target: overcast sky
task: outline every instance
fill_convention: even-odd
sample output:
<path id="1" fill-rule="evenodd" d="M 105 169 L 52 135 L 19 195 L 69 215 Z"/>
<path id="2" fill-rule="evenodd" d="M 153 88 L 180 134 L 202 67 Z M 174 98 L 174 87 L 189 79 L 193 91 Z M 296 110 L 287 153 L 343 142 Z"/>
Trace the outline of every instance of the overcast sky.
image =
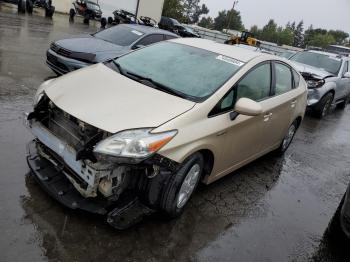
<path id="1" fill-rule="evenodd" d="M 279 25 L 284 25 L 289 21 L 297 21 L 304 20 L 305 26 L 305 30 L 311 23 L 315 27 L 319 27 L 329 29 L 339 29 L 350 33 L 350 0 L 240 0 L 235 9 L 241 12 L 242 19 L 245 27 L 249 29 L 253 25 L 264 26 L 270 18 L 274 19 Z M 234 0 L 201 0 L 201 2 L 206 4 L 210 10 L 209 16 L 216 17 L 219 11 L 232 8 Z"/>

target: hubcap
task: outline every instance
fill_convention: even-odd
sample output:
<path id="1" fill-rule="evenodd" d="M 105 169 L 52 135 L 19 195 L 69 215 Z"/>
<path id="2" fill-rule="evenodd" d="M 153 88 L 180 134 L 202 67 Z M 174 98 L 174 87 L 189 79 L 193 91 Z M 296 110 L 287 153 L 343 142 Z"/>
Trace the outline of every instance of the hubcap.
<path id="1" fill-rule="evenodd" d="M 282 148 L 283 152 L 284 151 L 287 149 L 291 142 L 293 138 L 296 131 L 296 128 L 294 124 L 292 125 L 291 125 L 286 136 L 283 141 Z"/>
<path id="2" fill-rule="evenodd" d="M 192 167 L 188 172 L 185 178 L 178 194 L 177 205 L 178 208 L 181 208 L 186 204 L 190 197 L 194 189 L 199 178 L 200 172 L 200 168 L 199 164 L 196 164 L 192 166 Z"/>
<path id="3" fill-rule="evenodd" d="M 329 98 L 326 103 L 324 107 L 322 112 L 322 116 L 326 116 L 329 110 L 331 103 L 331 98 Z"/>

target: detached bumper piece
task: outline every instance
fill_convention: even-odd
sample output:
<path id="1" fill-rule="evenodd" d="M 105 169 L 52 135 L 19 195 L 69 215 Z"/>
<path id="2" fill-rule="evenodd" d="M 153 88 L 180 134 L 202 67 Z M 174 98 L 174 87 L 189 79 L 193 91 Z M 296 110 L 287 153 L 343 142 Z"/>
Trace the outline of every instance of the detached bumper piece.
<path id="1" fill-rule="evenodd" d="M 71 209 L 84 211 L 95 214 L 102 215 L 107 217 L 107 222 L 113 227 L 119 230 L 124 230 L 132 226 L 141 221 L 143 217 L 154 212 L 155 211 L 142 204 L 135 196 L 130 195 L 120 199 L 117 203 L 109 201 L 103 197 L 89 198 L 85 198 L 77 191 L 69 180 L 63 173 L 63 169 L 38 155 L 36 147 L 36 142 L 32 141 L 27 146 L 27 162 L 32 172 L 32 175 L 42 188 L 53 198 L 63 205 Z"/>

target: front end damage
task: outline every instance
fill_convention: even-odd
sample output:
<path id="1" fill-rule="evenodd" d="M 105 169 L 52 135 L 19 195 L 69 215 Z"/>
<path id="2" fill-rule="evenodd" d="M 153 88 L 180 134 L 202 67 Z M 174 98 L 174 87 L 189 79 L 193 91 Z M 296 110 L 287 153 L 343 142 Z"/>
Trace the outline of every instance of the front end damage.
<path id="1" fill-rule="evenodd" d="M 308 87 L 308 97 L 307 104 L 309 107 L 314 106 L 320 101 L 326 92 L 328 92 L 328 89 L 323 88 L 326 82 L 327 77 L 328 78 L 333 76 L 331 75 L 330 75 L 326 77 L 322 77 L 316 74 L 311 73 L 307 72 L 300 72 L 307 83 Z"/>
<path id="2" fill-rule="evenodd" d="M 104 161 L 95 157 L 93 150 L 97 143 L 111 135 L 104 131 L 87 124 L 66 113 L 55 105 L 48 97 L 44 96 L 33 112 L 25 116 L 25 124 L 32 132 L 35 138 L 27 147 L 28 154 L 27 161 L 35 178 L 43 188 L 54 198 L 68 208 L 82 210 L 106 216 L 108 223 L 118 229 L 125 229 L 137 222 L 145 215 L 149 214 L 158 209 L 164 186 L 178 168 L 178 163 L 156 154 L 140 162 L 135 163 L 121 159 L 112 161 L 108 158 Z"/>

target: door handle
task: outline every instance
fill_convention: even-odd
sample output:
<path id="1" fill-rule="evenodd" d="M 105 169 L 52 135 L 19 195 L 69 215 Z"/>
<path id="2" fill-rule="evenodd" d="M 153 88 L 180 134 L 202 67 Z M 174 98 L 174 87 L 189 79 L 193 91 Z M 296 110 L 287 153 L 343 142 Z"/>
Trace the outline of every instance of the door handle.
<path id="1" fill-rule="evenodd" d="M 293 109 L 296 105 L 297 101 L 295 100 L 291 102 L 291 106 Z"/>
<path id="2" fill-rule="evenodd" d="M 264 120 L 265 122 L 269 121 L 273 114 L 271 113 L 267 113 L 269 114 L 264 115 Z"/>

